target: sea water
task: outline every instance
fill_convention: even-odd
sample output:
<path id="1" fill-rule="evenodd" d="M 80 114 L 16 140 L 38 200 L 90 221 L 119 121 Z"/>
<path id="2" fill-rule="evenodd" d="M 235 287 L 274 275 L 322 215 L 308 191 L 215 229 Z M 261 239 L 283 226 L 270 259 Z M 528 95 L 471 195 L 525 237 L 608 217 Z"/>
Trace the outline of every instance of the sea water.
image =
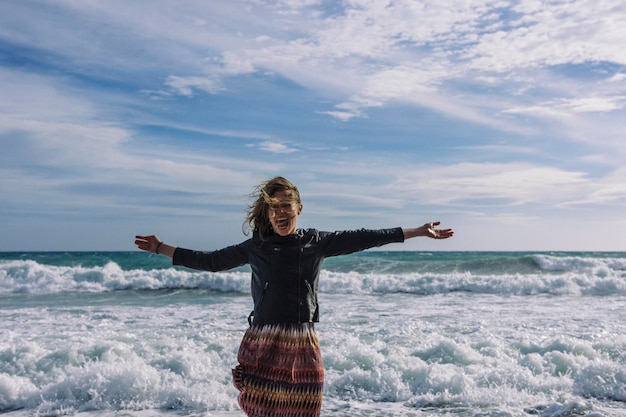
<path id="1" fill-rule="evenodd" d="M 626 416 L 626 253 L 383 252 L 371 251 L 326 260 L 320 279 L 321 322 L 317 324 L 326 369 L 322 416 L 540 416 Z M 10 416 L 238 416 L 237 391 L 232 385 L 231 372 L 252 305 L 250 294 L 250 271 L 245 267 L 219 274 L 172 267 L 168 258 L 137 252 L 109 253 L 0 253 L 0 412 Z"/>

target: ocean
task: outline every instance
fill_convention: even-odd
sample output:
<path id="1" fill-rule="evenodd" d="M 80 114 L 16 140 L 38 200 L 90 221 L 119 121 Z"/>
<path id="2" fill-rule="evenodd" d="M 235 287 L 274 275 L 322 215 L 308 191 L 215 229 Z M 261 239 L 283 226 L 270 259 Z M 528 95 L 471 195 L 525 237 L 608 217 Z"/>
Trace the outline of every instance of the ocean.
<path id="1" fill-rule="evenodd" d="M 320 338 L 326 373 L 322 416 L 344 416 L 435 417 L 448 416 L 505 417 L 626 416 L 626 253 L 494 252 L 392 252 L 370 251 L 326 260 L 319 282 L 321 322 L 315 325 Z M 168 258 L 139 252 L 19 253 L 0 253 L 0 413 L 11 417 L 22 416 L 238 416 L 237 391 L 232 385 L 231 372 L 252 305 L 250 294 L 250 271 L 245 267 L 217 274 L 172 267 Z"/>

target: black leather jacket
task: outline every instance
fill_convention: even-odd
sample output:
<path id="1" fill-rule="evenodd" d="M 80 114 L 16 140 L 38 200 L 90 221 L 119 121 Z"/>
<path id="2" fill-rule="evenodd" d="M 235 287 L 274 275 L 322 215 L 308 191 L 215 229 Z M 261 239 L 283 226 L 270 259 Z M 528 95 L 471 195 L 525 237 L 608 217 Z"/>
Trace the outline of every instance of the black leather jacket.
<path id="1" fill-rule="evenodd" d="M 250 264 L 252 271 L 251 291 L 254 303 L 253 320 L 254 325 L 288 323 L 319 322 L 319 309 L 317 295 L 319 275 L 324 258 L 351 253 L 395 242 L 404 242 L 404 236 L 401 228 L 388 229 L 372 230 L 363 229 L 349 231 L 325 232 L 314 229 L 298 229 L 295 234 L 284 237 L 273 235 L 262 240 L 256 235 L 242 243 L 211 252 L 202 252 L 179 248 L 174 253 L 173 264 L 200 270 L 222 271 L 246 264 Z"/>

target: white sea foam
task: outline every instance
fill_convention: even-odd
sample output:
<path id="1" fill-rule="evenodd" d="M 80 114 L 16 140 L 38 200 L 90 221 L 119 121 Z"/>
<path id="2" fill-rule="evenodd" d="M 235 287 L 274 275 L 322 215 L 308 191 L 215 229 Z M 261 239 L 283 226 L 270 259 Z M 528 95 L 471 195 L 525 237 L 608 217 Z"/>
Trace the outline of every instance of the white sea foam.
<path id="1" fill-rule="evenodd" d="M 365 415 L 398 416 L 455 414 L 473 417 L 480 408 L 490 415 L 519 415 L 526 408 L 536 415 L 552 417 L 594 413 L 599 416 L 618 415 L 598 411 L 626 403 L 626 330 L 621 297 L 605 298 L 600 305 L 593 298 L 500 296 L 487 294 L 455 293 L 424 297 L 407 294 L 321 294 L 322 321 L 318 326 L 326 370 L 325 416 Z M 237 392 L 231 383 L 230 373 L 251 303 L 249 296 L 209 293 L 198 294 L 186 291 L 164 297 L 154 293 L 120 299 L 121 294 L 96 293 L 85 299 L 63 294 L 50 302 L 43 300 L 36 306 L 2 309 L 3 338 L 0 342 L 0 411 L 24 408 L 38 415 L 93 413 L 98 410 L 136 412 L 143 410 L 174 410 L 179 413 L 235 412 Z"/>
<path id="2" fill-rule="evenodd" d="M 98 308 L 71 306 L 66 309 L 61 306 L 47 309 L 19 309 L 19 315 L 4 316 L 6 339 L 0 343 L 0 412 L 23 408 L 34 410 L 40 415 L 53 415 L 94 410 L 123 410 L 162 409 L 183 410 L 236 410 L 236 391 L 229 382 L 230 367 L 233 363 L 238 339 L 227 329 L 217 330 L 194 327 L 202 324 L 202 320 L 189 319 L 188 312 L 176 307 L 153 308 L 147 307 L 112 307 Z M 193 312 L 204 316 L 204 311 Z"/>
<path id="3" fill-rule="evenodd" d="M 603 274 L 607 271 L 619 271 L 626 272 L 626 258 L 614 258 L 610 257 L 602 258 L 598 258 L 582 256 L 554 256 L 539 254 L 532 257 L 542 269 L 550 271 L 587 271 L 593 274 Z"/>
<path id="4" fill-rule="evenodd" d="M 109 262 L 103 266 L 88 267 L 76 266 L 59 266 L 43 265 L 31 260 L 21 261 L 0 262 L 0 292 L 9 293 L 47 293 L 70 292 L 100 292 L 124 290 L 145 290 L 187 288 L 202 288 L 225 292 L 246 292 L 249 288 L 249 274 L 241 272 L 225 272 L 217 273 L 188 271 L 171 268 L 146 270 L 138 269 L 127 271 L 122 270 L 117 263 Z"/>
<path id="5" fill-rule="evenodd" d="M 504 268 L 497 262 L 466 261 L 471 267 L 455 267 L 454 261 L 432 268 L 385 267 L 376 272 L 325 269 L 320 280 L 320 322 L 318 326 L 326 372 L 323 415 L 331 417 L 364 416 L 410 417 L 474 416 L 603 417 L 626 417 L 626 321 L 623 263 L 618 259 L 578 257 L 561 261 L 558 256 L 545 255 L 522 258 L 520 267 L 512 272 L 519 258 Z M 92 267 L 47 265 L 30 260 L 15 260 L 0 262 L 0 413 L 10 417 L 76 415 L 82 417 L 188 415 L 220 416 L 237 414 L 237 391 L 231 384 L 231 370 L 252 303 L 249 292 L 250 273 L 244 270 L 217 274 L 170 268 L 124 270 L 115 261 Z"/>
<path id="6" fill-rule="evenodd" d="M 564 259 L 546 256 L 537 256 L 535 261 L 542 265 L 542 270 L 531 273 L 478 273 L 470 271 L 424 272 L 404 272 L 400 273 L 386 272 L 337 272 L 330 270 L 322 270 L 319 287 L 321 292 L 350 294 L 359 293 L 409 293 L 426 295 L 461 291 L 486 294 L 515 295 L 534 295 L 538 294 L 603 296 L 608 295 L 626 295 L 626 269 L 622 260 Z M 245 271 L 211 273 L 170 268 L 146 270 L 142 269 L 122 270 L 114 261 L 102 266 L 89 267 L 75 266 L 54 266 L 41 264 L 31 260 L 16 260 L 0 263 L 0 293 L 24 293 L 101 292 L 125 290 L 148 290 L 185 288 L 190 289 L 199 288 L 221 292 L 248 293 L 250 286 L 250 273 Z"/>

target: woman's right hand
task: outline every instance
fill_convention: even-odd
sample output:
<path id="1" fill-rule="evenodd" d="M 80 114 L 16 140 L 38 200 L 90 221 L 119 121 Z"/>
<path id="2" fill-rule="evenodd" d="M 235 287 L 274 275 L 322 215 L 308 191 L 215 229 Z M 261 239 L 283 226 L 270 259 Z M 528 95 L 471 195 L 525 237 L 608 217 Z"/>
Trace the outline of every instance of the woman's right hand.
<path id="1" fill-rule="evenodd" d="M 163 242 L 155 235 L 144 236 L 136 235 L 134 243 L 137 245 L 138 249 L 146 251 L 150 253 L 159 253 L 158 251 L 159 247 Z"/>

